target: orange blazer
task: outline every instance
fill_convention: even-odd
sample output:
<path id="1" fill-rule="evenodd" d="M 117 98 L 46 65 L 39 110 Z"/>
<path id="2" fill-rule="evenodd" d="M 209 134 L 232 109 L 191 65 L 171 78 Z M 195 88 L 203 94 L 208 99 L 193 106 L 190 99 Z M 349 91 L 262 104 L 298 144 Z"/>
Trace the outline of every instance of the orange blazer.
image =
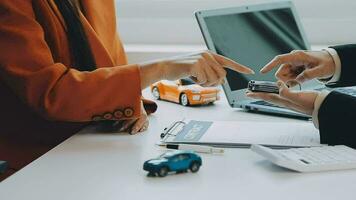
<path id="1" fill-rule="evenodd" d="M 87 122 L 94 120 L 123 120 L 136 118 L 141 114 L 140 107 L 142 101 L 141 93 L 139 69 L 138 65 L 128 65 L 125 54 L 117 32 L 114 0 L 82 0 L 82 8 L 81 19 L 87 34 L 98 69 L 91 72 L 81 72 L 72 67 L 73 62 L 66 34 L 66 25 L 53 0 L 0 0 L 0 117 L 0 159 L 8 160 L 13 168 L 18 169 L 44 153 L 80 129 Z M 148 113 L 155 112 L 156 104 L 143 99 Z"/>

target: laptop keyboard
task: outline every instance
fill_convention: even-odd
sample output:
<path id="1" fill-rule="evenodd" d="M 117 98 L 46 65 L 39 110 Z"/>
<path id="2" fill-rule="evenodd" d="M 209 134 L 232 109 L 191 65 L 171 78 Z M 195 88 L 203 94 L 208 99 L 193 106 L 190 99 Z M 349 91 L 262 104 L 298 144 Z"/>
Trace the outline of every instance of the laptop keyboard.
<path id="1" fill-rule="evenodd" d="M 264 101 L 253 101 L 255 102 L 251 102 L 250 104 L 259 105 L 265 106 L 269 106 L 273 107 L 284 108 L 282 107 L 277 105 Z"/>

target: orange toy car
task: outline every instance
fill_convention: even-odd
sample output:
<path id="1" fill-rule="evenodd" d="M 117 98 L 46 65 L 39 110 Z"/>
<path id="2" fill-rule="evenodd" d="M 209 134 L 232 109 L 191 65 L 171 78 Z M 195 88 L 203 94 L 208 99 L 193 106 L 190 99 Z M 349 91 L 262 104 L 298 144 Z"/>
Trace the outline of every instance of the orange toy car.
<path id="1" fill-rule="evenodd" d="M 190 79 L 181 79 L 176 81 L 171 81 L 163 80 L 151 85 L 151 91 L 154 98 L 158 99 L 167 100 L 173 102 L 179 103 L 184 106 L 193 105 L 197 105 L 208 104 L 220 99 L 219 96 L 219 89 L 214 87 L 203 87 L 197 84 Z"/>

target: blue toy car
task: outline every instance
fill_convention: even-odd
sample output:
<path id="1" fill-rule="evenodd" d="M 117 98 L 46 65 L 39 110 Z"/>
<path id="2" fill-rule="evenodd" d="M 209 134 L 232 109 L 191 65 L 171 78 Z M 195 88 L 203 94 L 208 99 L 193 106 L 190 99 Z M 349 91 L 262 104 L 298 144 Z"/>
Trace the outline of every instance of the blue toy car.
<path id="1" fill-rule="evenodd" d="M 189 168 L 192 173 L 197 172 L 202 164 L 202 160 L 200 156 L 196 154 L 192 151 L 182 150 L 177 150 L 175 151 L 170 151 L 163 154 L 157 158 L 148 160 L 144 163 L 143 168 L 144 170 L 149 172 L 147 176 L 154 176 L 158 175 L 159 177 L 163 177 L 167 175 L 169 171 L 170 172 L 186 172 Z"/>

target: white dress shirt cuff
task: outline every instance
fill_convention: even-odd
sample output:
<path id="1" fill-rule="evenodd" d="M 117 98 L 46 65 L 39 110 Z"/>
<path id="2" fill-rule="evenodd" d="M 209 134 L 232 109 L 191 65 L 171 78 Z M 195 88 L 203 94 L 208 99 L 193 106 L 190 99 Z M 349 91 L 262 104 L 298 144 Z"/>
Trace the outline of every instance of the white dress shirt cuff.
<path id="1" fill-rule="evenodd" d="M 331 91 L 323 90 L 317 97 L 314 103 L 314 109 L 312 115 L 312 120 L 314 124 L 315 127 L 318 128 L 319 128 L 318 114 L 319 112 L 320 107 L 327 96 L 330 92 Z"/>
<path id="2" fill-rule="evenodd" d="M 341 61 L 336 50 L 331 48 L 325 48 L 327 49 L 322 49 L 327 52 L 332 56 L 335 66 L 335 70 L 334 74 L 329 80 L 325 81 L 324 81 L 320 79 L 318 80 L 325 84 L 332 83 L 339 81 L 341 74 Z"/>

